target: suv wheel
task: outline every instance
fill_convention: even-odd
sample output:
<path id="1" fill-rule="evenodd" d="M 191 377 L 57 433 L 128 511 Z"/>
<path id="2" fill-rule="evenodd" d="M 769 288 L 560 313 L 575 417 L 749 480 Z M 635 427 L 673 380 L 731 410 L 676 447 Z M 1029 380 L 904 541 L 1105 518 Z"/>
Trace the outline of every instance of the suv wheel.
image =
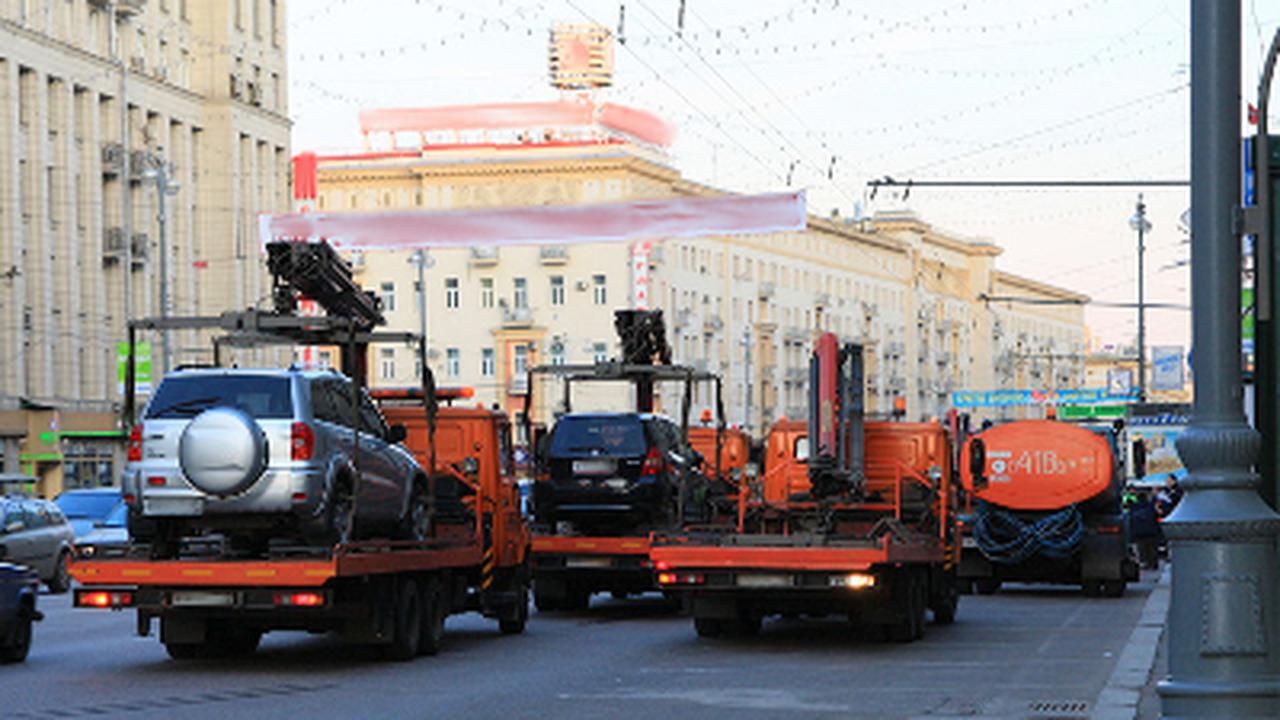
<path id="1" fill-rule="evenodd" d="M 425 480 L 419 479 L 414 482 L 405 516 L 402 521 L 402 535 L 407 539 L 418 541 L 425 541 L 431 538 L 432 531 L 431 524 L 430 503 Z"/>
<path id="2" fill-rule="evenodd" d="M 355 507 L 353 495 L 348 482 L 344 480 L 338 480 L 335 484 L 327 504 L 325 518 L 325 530 L 328 541 L 332 544 L 344 544 L 354 540 L 354 517 Z"/>
<path id="3" fill-rule="evenodd" d="M 49 580 L 46 583 L 50 593 L 55 594 L 61 594 L 67 592 L 70 587 L 71 581 L 68 569 L 68 552 L 64 550 L 59 553 L 53 573 Z"/>

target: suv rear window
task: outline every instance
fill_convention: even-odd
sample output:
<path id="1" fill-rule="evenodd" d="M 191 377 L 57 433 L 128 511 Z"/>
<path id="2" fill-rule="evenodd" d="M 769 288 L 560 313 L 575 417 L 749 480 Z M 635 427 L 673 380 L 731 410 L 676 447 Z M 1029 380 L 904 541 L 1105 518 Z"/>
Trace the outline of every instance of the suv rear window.
<path id="1" fill-rule="evenodd" d="M 620 456 L 637 456 L 645 454 L 647 446 L 640 418 L 631 414 L 611 417 L 564 417 L 555 425 L 548 454 L 555 457 L 573 457 L 597 455 Z"/>
<path id="2" fill-rule="evenodd" d="M 190 418 L 209 408 L 224 406 L 237 408 L 258 419 L 286 419 L 292 417 L 291 380 L 287 377 L 234 375 L 209 375 L 165 379 L 147 407 L 146 419 L 169 419 Z"/>

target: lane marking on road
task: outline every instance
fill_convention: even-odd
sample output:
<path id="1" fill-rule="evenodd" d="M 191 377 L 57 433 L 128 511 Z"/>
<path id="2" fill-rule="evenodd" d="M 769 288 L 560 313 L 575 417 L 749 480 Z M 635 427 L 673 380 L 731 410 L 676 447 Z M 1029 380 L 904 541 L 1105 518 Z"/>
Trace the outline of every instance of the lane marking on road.
<path id="1" fill-rule="evenodd" d="M 231 702 L 291 696 L 335 689 L 340 684 L 331 682 L 309 683 L 288 682 L 270 686 L 254 686 L 193 693 L 185 695 L 171 695 L 160 698 L 140 698 L 135 700 L 106 702 L 97 704 L 22 711 L 8 712 L 3 716 L 8 720 L 52 720 L 56 718 L 117 716 L 134 715 L 164 709 L 189 708 Z"/>

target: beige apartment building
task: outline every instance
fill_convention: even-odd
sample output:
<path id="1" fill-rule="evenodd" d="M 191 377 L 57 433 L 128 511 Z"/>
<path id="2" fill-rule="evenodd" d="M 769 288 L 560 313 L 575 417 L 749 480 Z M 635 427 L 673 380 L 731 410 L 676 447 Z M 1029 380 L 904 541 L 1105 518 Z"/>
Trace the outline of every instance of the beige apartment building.
<path id="1" fill-rule="evenodd" d="M 160 286 L 168 284 L 170 315 L 213 313 L 259 304 L 270 286 L 256 240 L 256 214 L 288 209 L 289 122 L 287 118 L 284 4 L 282 0 L 0 0 L 0 359 L 0 434 L 5 438 L 3 473 L 37 477 L 39 490 L 50 495 L 62 487 L 110 482 L 119 459 L 120 399 L 116 344 L 125 340 L 125 318 L 162 314 Z M 207 343 L 186 332 L 170 335 L 170 364 L 209 359 Z M 157 167 L 169 174 L 164 245 L 159 234 Z M 152 337 L 154 383 L 165 363 L 159 337 Z"/>
<path id="2" fill-rule="evenodd" d="M 866 346 L 868 411 L 919 420 L 946 412 L 952 390 L 1081 387 L 1085 330 L 1082 305 L 1035 305 L 1022 300 L 1085 302 L 1081 295 L 997 270 L 998 246 L 954 237 L 903 211 L 857 221 L 811 216 L 804 231 L 695 239 L 653 239 L 652 249 L 639 255 L 647 264 L 652 307 L 664 310 L 675 361 L 721 373 L 728 419 L 757 433 L 781 416 L 805 417 L 808 353 L 816 333 L 827 329 Z M 432 368 L 441 384 L 474 386 L 479 401 L 519 413 L 528 390 L 523 372 L 530 364 L 587 363 L 618 355 L 612 310 L 633 305 L 632 246 L 593 243 L 526 247 L 480 247 L 428 251 L 425 264 L 426 296 L 418 295 L 415 254 L 407 251 L 366 252 L 351 257 L 361 283 L 383 296 L 392 328 L 417 330 L 425 304 Z M 692 195 L 723 195 L 723 191 L 685 180 L 658 149 L 599 128 L 530 128 L 504 136 L 488 133 L 420 134 L 409 147 L 366 143 L 366 151 L 318 157 L 316 210 L 366 212 L 410 208 L 434 210 L 622 201 Z M 415 357 L 409 348 L 386 346 L 372 350 L 376 385 L 409 385 L 417 380 Z M 616 389 L 577 396 L 576 408 L 624 407 L 631 399 Z M 543 422 L 560 407 L 559 389 L 538 387 L 535 418 Z M 663 409 L 674 414 L 680 401 L 674 387 L 662 395 Z M 696 394 L 695 419 L 714 402 L 709 391 Z"/>

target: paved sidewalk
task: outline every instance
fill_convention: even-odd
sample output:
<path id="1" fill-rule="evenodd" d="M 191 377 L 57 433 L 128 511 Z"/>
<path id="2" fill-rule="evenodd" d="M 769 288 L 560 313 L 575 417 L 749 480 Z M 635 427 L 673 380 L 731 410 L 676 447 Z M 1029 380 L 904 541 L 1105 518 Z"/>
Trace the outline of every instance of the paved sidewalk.
<path id="1" fill-rule="evenodd" d="M 1136 718 L 1159 718 L 1159 700 L 1155 690 L 1156 683 L 1165 675 L 1164 648 L 1164 634 L 1169 602 L 1170 567 L 1166 564 L 1143 609 L 1141 616 L 1117 662 L 1111 677 L 1095 703 L 1092 717 L 1098 720 L 1132 720 Z"/>

